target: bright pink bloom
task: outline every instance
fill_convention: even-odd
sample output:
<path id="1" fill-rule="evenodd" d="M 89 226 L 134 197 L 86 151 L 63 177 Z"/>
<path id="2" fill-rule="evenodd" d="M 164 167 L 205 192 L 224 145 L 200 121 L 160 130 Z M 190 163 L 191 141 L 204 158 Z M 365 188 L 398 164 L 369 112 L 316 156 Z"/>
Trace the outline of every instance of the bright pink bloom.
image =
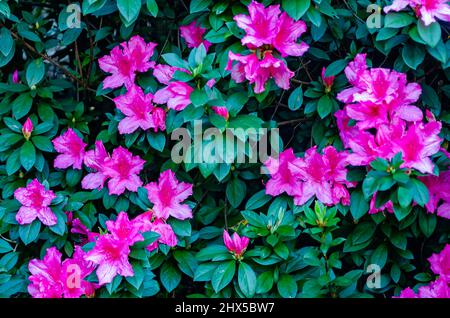
<path id="1" fill-rule="evenodd" d="M 304 158 L 298 158 L 294 161 L 289 163 L 288 166 L 292 173 L 299 174 L 303 186 L 299 187 L 294 195 L 294 203 L 297 205 L 302 205 L 315 195 L 322 203 L 329 205 L 334 205 L 340 202 L 345 205 L 350 205 L 350 196 L 346 187 L 354 187 L 353 183 L 346 181 L 347 169 L 344 167 L 348 164 L 347 159 L 347 153 L 343 152 L 337 152 L 334 147 L 330 146 L 323 149 L 323 155 L 318 154 L 316 146 L 307 150 Z"/>
<path id="2" fill-rule="evenodd" d="M 374 193 L 370 202 L 370 208 L 368 213 L 371 214 L 375 214 L 379 212 L 382 212 L 386 210 L 390 213 L 394 213 L 393 204 L 390 200 L 381 206 L 377 208 L 376 205 L 376 193 Z"/>
<path id="3" fill-rule="evenodd" d="M 20 82 L 19 75 L 19 73 L 17 69 L 13 72 L 12 77 L 13 84 L 14 83 L 16 84 Z"/>
<path id="4" fill-rule="evenodd" d="M 284 61 L 273 57 L 270 51 L 265 51 L 263 60 L 259 60 L 255 53 L 244 56 L 229 51 L 229 59 L 226 70 L 230 70 L 232 79 L 238 83 L 243 82 L 246 78 L 251 84 L 255 83 L 254 92 L 259 94 L 265 91 L 265 83 L 271 78 L 273 78 L 277 86 L 283 89 L 289 89 L 290 85 L 290 80 L 295 74 L 291 71 L 290 71 Z M 233 67 L 232 61 L 238 61 Z"/>
<path id="5" fill-rule="evenodd" d="M 176 246 L 178 241 L 176 236 L 171 226 L 163 221 L 162 219 L 155 219 L 152 223 L 151 231 L 158 233 L 160 236 L 157 241 L 153 243 L 146 248 L 150 251 L 151 251 L 157 248 L 158 247 L 158 243 L 168 245 L 166 246 L 172 247 Z"/>
<path id="6" fill-rule="evenodd" d="M 409 287 L 402 291 L 398 297 L 392 297 L 395 298 L 418 298 L 418 295 Z"/>
<path id="7" fill-rule="evenodd" d="M 95 141 L 95 149 L 87 151 L 84 158 L 84 164 L 88 167 L 95 171 L 88 174 L 82 180 L 82 189 L 99 189 L 103 188 L 104 183 L 108 177 L 104 173 L 104 166 L 106 161 L 110 159 L 110 156 L 107 152 L 101 140 Z"/>
<path id="8" fill-rule="evenodd" d="M 91 231 L 77 218 L 74 218 L 72 222 L 72 227 L 70 231 L 75 234 L 79 234 L 86 237 L 81 241 L 82 245 L 86 244 L 90 242 L 93 242 L 98 238 L 99 234 Z"/>
<path id="9" fill-rule="evenodd" d="M 273 5 L 265 8 L 264 5 L 253 0 L 251 4 L 248 6 L 249 16 L 242 14 L 237 15 L 233 18 L 236 22 L 238 27 L 245 30 L 246 34 L 240 42 L 244 45 L 249 45 L 252 47 L 259 47 L 266 44 L 271 45 L 277 33 L 279 15 L 281 12 L 278 5 Z"/>
<path id="10" fill-rule="evenodd" d="M 428 212 L 433 213 L 437 211 L 437 215 L 445 218 L 450 219 L 450 171 L 443 171 L 437 176 L 429 176 L 419 177 L 420 180 L 428 187 L 429 193 L 430 198 L 428 202 L 425 206 Z M 442 204 L 438 204 L 442 201 Z"/>
<path id="11" fill-rule="evenodd" d="M 345 72 L 349 81 L 354 86 L 341 92 L 336 97 L 341 101 L 347 103 L 345 109 L 348 116 L 357 121 L 357 127 L 361 129 L 376 128 L 382 124 L 388 124 L 391 118 L 398 117 L 406 121 L 422 121 L 422 110 L 411 104 L 417 101 L 421 93 L 421 86 L 415 83 L 407 83 L 406 75 L 388 69 L 378 68 L 367 69 L 365 58 L 365 54 L 358 54 L 354 61 L 346 67 Z"/>
<path id="12" fill-rule="evenodd" d="M 139 174 L 143 168 L 145 161 L 138 156 L 133 156 L 133 154 L 123 147 L 119 146 L 118 148 L 114 149 L 111 158 L 104 163 L 103 170 L 104 175 L 111 179 L 108 182 L 109 193 L 119 195 L 123 193 L 127 189 L 132 192 L 136 192 L 138 188 L 142 186 L 142 181 L 139 176 Z"/>
<path id="13" fill-rule="evenodd" d="M 154 213 L 157 218 L 166 219 L 171 216 L 181 220 L 192 218 L 192 209 L 186 204 L 181 204 L 184 200 L 192 194 L 192 184 L 178 181 L 173 171 L 169 169 L 161 173 L 159 177 L 158 183 L 152 182 L 145 186 L 148 191 L 148 200 L 154 204 L 153 209 Z"/>
<path id="14" fill-rule="evenodd" d="M 335 77 L 336 76 L 330 76 L 326 77 L 325 75 L 326 69 L 327 68 L 323 67 L 321 73 L 321 78 L 326 90 L 329 91 L 330 91 L 334 81 Z"/>
<path id="15" fill-rule="evenodd" d="M 26 140 L 29 140 L 30 137 L 34 127 L 33 128 L 33 124 L 30 118 L 27 118 L 27 119 L 23 125 L 22 127 L 22 131 L 23 135 Z"/>
<path id="16" fill-rule="evenodd" d="M 54 164 L 55 168 L 65 169 L 71 166 L 75 169 L 81 169 L 85 152 L 86 145 L 80 137 L 70 128 L 64 133 L 64 134 L 52 140 L 52 142 L 56 151 L 61 154 L 56 157 Z"/>
<path id="17" fill-rule="evenodd" d="M 110 220 L 106 221 L 107 228 L 113 237 L 114 238 L 121 241 L 126 243 L 131 246 L 136 242 L 141 241 L 144 239 L 140 232 L 140 230 L 133 221 L 129 221 L 128 214 L 124 212 L 120 212 L 115 221 Z"/>
<path id="18" fill-rule="evenodd" d="M 195 89 L 183 82 L 170 82 L 167 86 L 157 91 L 154 96 L 153 101 L 158 104 L 167 104 L 168 107 L 175 110 L 180 111 L 187 107 L 191 103 L 190 96 L 191 92 Z"/>
<path id="19" fill-rule="evenodd" d="M 297 39 L 307 30 L 306 24 L 302 21 L 295 22 L 286 12 L 283 12 L 279 18 L 277 22 L 277 29 L 276 34 L 272 42 L 273 46 L 280 52 L 282 57 L 291 56 L 301 56 L 309 49 L 309 45 L 304 42 L 300 43 L 296 43 Z"/>
<path id="20" fill-rule="evenodd" d="M 391 11 L 400 11 L 404 9 L 409 5 L 415 12 L 417 17 L 420 17 L 423 22 L 427 26 L 436 21 L 436 19 L 448 22 L 450 21 L 450 7 L 447 0 L 395 0 L 391 5 L 384 8 L 384 12 L 387 13 Z"/>
<path id="21" fill-rule="evenodd" d="M 31 274 L 29 277 L 30 284 L 28 287 L 28 291 L 33 298 L 78 298 L 83 295 L 89 297 L 93 295 L 96 287 L 95 284 L 83 280 L 94 270 L 93 264 L 84 259 L 85 254 L 83 250 L 77 246 L 72 258 L 68 258 L 61 263 L 61 253 L 54 247 L 48 248 L 43 260 L 34 259 L 29 262 L 28 267 Z"/>
<path id="22" fill-rule="evenodd" d="M 441 277 L 427 286 L 420 287 L 419 290 L 419 298 L 450 298 L 450 288 L 447 281 Z"/>
<path id="23" fill-rule="evenodd" d="M 179 28 L 180 30 L 181 37 L 185 40 L 188 47 L 191 48 L 195 48 L 203 44 L 206 50 L 211 46 L 210 42 L 206 40 L 203 40 L 203 33 L 204 35 L 206 29 L 201 27 L 197 23 L 197 21 L 193 21 L 193 22 L 185 26 L 182 26 Z"/>
<path id="24" fill-rule="evenodd" d="M 244 236 L 240 237 L 236 232 L 230 238 L 230 236 L 226 230 L 224 230 L 223 237 L 224 243 L 228 250 L 232 253 L 237 257 L 241 257 L 245 252 L 249 243 L 249 238 Z"/>
<path id="25" fill-rule="evenodd" d="M 211 109 L 217 114 L 222 117 L 226 120 L 230 119 L 229 118 L 229 114 L 228 109 L 224 106 L 212 106 Z"/>
<path id="26" fill-rule="evenodd" d="M 52 201 L 57 196 L 50 190 L 46 190 L 44 186 L 36 179 L 34 179 L 24 188 L 19 188 L 15 190 L 14 195 L 15 199 L 19 201 L 22 205 L 17 214 L 16 215 L 16 220 L 20 225 L 33 223 L 32 222 L 37 218 L 44 224 L 51 227 L 57 223 L 57 218 L 56 216 L 49 207 Z"/>
<path id="27" fill-rule="evenodd" d="M 404 168 L 413 168 L 423 173 L 433 174 L 434 165 L 429 156 L 436 154 L 439 151 L 442 140 L 438 135 L 441 129 L 441 122 L 431 122 L 426 124 L 420 123 L 415 123 L 409 126 L 408 130 L 403 135 L 400 139 L 394 140 L 394 142 L 397 146 L 396 152 L 401 151 L 404 162 L 401 167 Z"/>
<path id="28" fill-rule="evenodd" d="M 130 134 L 134 132 L 139 128 L 146 130 L 153 128 L 156 132 L 160 127 L 160 122 L 155 122 L 153 115 L 153 111 L 155 108 L 152 104 L 153 95 L 150 93 L 145 95 L 143 91 L 138 85 L 132 85 L 129 89 L 126 94 L 118 96 L 114 100 L 116 106 L 126 117 L 119 122 L 118 129 L 120 134 Z"/>
<path id="29" fill-rule="evenodd" d="M 184 72 L 190 74 L 188 70 L 181 68 L 171 66 L 162 64 L 157 64 L 153 69 L 153 74 L 158 81 L 162 84 L 168 85 L 170 81 L 173 77 L 176 71 L 179 71 Z"/>
<path id="30" fill-rule="evenodd" d="M 29 294 L 34 298 L 62 298 L 62 285 L 60 281 L 61 269 L 61 253 L 54 247 L 52 247 L 47 249 L 43 260 L 33 259 L 29 262 L 28 267 L 31 274 L 29 277 L 30 284 L 28 287 Z"/>
<path id="31" fill-rule="evenodd" d="M 95 268 L 94 264 L 92 262 L 85 260 L 86 253 L 82 249 L 80 246 L 75 246 L 75 250 L 72 257 L 67 259 L 62 262 L 61 275 L 61 280 L 63 287 L 63 292 L 64 298 L 78 298 L 84 295 L 91 297 L 95 294 L 96 284 L 84 280 L 87 276 L 91 274 Z"/>
<path id="32" fill-rule="evenodd" d="M 103 88 L 116 88 L 125 85 L 128 89 L 135 81 L 136 72 L 145 72 L 156 64 L 150 59 L 154 52 L 154 48 L 158 45 L 155 43 L 146 43 L 142 37 L 138 36 L 133 36 L 128 42 L 124 42 L 113 48 L 110 54 L 99 59 L 100 68 L 104 71 L 112 74 L 103 80 Z"/>
<path id="33" fill-rule="evenodd" d="M 120 275 L 125 277 L 134 276 L 134 271 L 128 259 L 130 253 L 129 242 L 118 240 L 111 234 L 105 234 L 100 236 L 97 240 L 94 248 L 86 254 L 85 259 L 98 265 L 96 273 L 99 280 L 99 284 L 102 285 L 112 282 L 115 276 Z"/>
<path id="34" fill-rule="evenodd" d="M 206 86 L 210 88 L 212 88 L 216 83 L 216 79 L 212 78 L 214 79 L 211 79 L 206 82 Z"/>
<path id="35" fill-rule="evenodd" d="M 292 148 L 288 148 L 279 154 L 279 159 L 269 158 L 264 164 L 270 173 L 271 177 L 266 184 L 266 193 L 273 196 L 277 196 L 285 192 L 290 196 L 294 196 L 302 186 L 301 180 L 299 179 L 300 175 L 297 173 L 293 173 L 291 169 L 288 168 L 289 163 L 294 162 L 296 159 Z"/>
<path id="36" fill-rule="evenodd" d="M 434 273 L 440 276 L 440 278 L 447 281 L 447 283 L 450 283 L 450 244 L 447 244 L 441 252 L 437 254 L 433 254 L 428 260 L 431 265 L 431 268 Z"/>

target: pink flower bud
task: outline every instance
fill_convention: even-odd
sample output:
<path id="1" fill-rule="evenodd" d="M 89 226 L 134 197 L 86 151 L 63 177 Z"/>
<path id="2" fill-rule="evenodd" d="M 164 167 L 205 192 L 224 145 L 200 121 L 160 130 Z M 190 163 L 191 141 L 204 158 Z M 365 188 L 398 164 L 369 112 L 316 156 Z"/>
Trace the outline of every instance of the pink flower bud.
<path id="1" fill-rule="evenodd" d="M 230 119 L 229 118 L 229 114 L 227 108 L 223 106 L 212 106 L 211 109 L 217 114 L 222 117 L 226 120 Z"/>
<path id="2" fill-rule="evenodd" d="M 333 76 L 326 77 L 325 75 L 326 69 L 324 66 L 322 69 L 321 75 L 323 83 L 327 92 L 329 92 L 330 91 L 334 81 L 335 77 Z"/>
<path id="3" fill-rule="evenodd" d="M 30 118 L 27 118 L 27 119 L 22 128 L 22 131 L 23 135 L 27 141 L 29 139 L 33 130 L 33 124 Z"/>
<path id="4" fill-rule="evenodd" d="M 17 69 L 13 72 L 12 77 L 12 79 L 13 83 L 17 83 L 15 84 L 19 83 L 20 79 L 19 81 L 19 74 Z"/>
<path id="5" fill-rule="evenodd" d="M 235 257 L 241 257 L 244 253 L 249 243 L 249 238 L 245 237 L 246 236 L 241 237 L 236 233 L 235 232 L 231 238 L 230 236 L 226 230 L 224 230 L 223 238 L 224 242 L 225 245 L 230 252 L 234 254 Z"/>

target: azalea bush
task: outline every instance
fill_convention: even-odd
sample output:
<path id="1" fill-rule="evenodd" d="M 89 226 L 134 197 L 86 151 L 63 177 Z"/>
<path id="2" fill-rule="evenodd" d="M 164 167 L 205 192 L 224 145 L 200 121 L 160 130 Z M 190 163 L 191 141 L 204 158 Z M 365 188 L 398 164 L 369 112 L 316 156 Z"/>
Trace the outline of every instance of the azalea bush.
<path id="1" fill-rule="evenodd" d="M 205 0 L 88 0 L 67 2 L 0 0 L 0 296 L 45 298 L 114 297 L 402 297 L 421 298 L 450 297 L 450 156 L 447 151 L 450 138 L 449 31 L 450 7 L 446 0 L 345 0 L 219 1 Z M 212 128 L 226 139 L 199 138 L 203 147 L 231 142 L 227 131 L 234 128 L 231 143 L 245 146 L 226 148 L 227 161 L 177 160 L 180 128 L 194 140 L 198 122 L 204 129 Z M 275 143 L 267 157 L 256 160 L 245 130 L 269 131 Z M 184 159 L 197 156 L 193 145 L 181 151 Z"/>

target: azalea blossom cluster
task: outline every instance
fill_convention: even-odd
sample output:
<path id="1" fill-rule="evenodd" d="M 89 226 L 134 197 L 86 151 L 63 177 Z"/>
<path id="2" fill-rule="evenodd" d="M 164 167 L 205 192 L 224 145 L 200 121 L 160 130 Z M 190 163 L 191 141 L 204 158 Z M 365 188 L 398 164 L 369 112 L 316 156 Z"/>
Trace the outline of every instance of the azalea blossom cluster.
<path id="1" fill-rule="evenodd" d="M 427 26 L 434 22 L 438 19 L 446 22 L 450 22 L 450 6 L 447 0 L 394 0 L 392 4 L 384 8 L 384 12 L 387 13 L 391 11 L 399 11 L 404 10 L 407 6 L 413 9 L 417 17 L 419 17 L 426 26 Z"/>
<path id="2" fill-rule="evenodd" d="M 304 158 L 297 158 L 294 153 L 291 147 L 282 152 L 277 159 L 271 157 L 264 163 L 271 177 L 266 184 L 266 194 L 277 196 L 284 193 L 294 197 L 294 203 L 297 205 L 303 205 L 314 196 L 325 205 L 335 205 L 339 203 L 346 205 L 350 205 L 350 195 L 346 187 L 354 187 L 356 184 L 346 180 L 348 160 L 348 152 L 338 152 L 333 146 L 328 146 L 323 149 L 323 154 L 318 153 L 316 145 L 306 151 Z"/>
<path id="3" fill-rule="evenodd" d="M 413 105 L 418 99 L 421 94 L 421 87 L 415 83 L 408 83 L 405 74 L 383 68 L 367 68 L 366 54 L 358 54 L 352 62 L 345 68 L 345 74 L 352 87 L 344 90 L 337 95 L 338 99 L 346 104 L 344 109 L 335 113 L 340 134 L 344 146 L 352 150 L 348 157 L 348 162 L 354 166 L 366 166 L 376 158 L 392 159 L 397 153 L 402 152 L 402 168 L 415 169 L 423 173 L 433 174 L 434 165 L 430 157 L 439 151 L 442 140 L 438 135 L 441 129 L 441 123 L 434 120 L 424 123 L 422 112 L 419 108 Z"/>
<path id="4" fill-rule="evenodd" d="M 265 91 L 266 82 L 271 78 L 273 78 L 277 86 L 283 89 L 289 89 L 290 85 L 290 80 L 294 75 L 283 59 L 276 57 L 277 51 L 281 57 L 294 56 L 301 56 L 308 50 L 309 46 L 305 43 L 297 43 L 297 39 L 306 31 L 306 24 L 302 21 L 295 21 L 285 12 L 281 13 L 279 5 L 271 5 L 266 8 L 264 5 L 253 0 L 248 7 L 249 15 L 241 14 L 235 16 L 234 18 L 239 28 L 243 29 L 246 33 L 240 42 L 244 45 L 252 52 L 246 56 L 229 51 L 229 60 L 226 70 L 230 70 L 232 79 L 236 82 L 240 83 L 247 79 L 251 84 L 255 84 L 254 89 L 254 93 L 261 93 Z M 233 61 L 237 62 L 233 66 Z"/>
<path id="5" fill-rule="evenodd" d="M 78 135 L 70 128 L 64 134 L 54 139 L 53 142 L 55 149 L 60 154 L 55 158 L 54 167 L 64 169 L 70 167 L 77 169 L 81 169 L 83 163 L 93 171 L 82 179 L 82 189 L 101 189 L 108 179 L 108 188 L 110 194 L 120 195 L 127 190 L 134 192 L 143 184 L 139 174 L 143 168 L 145 161 L 138 156 L 134 156 L 130 151 L 120 146 L 113 150 L 112 155 L 108 154 L 102 142 L 96 141 L 94 150 L 85 151 L 86 145 Z"/>
<path id="6" fill-rule="evenodd" d="M 28 291 L 33 298 L 78 298 L 83 295 L 87 297 L 93 297 L 95 293 L 95 289 L 99 286 L 84 279 L 94 271 L 94 264 L 86 259 L 86 254 L 80 246 L 76 246 L 72 258 L 68 258 L 62 261 L 62 254 L 54 247 L 47 248 L 45 256 L 42 260 L 34 259 L 29 262 L 28 267 L 31 274 L 29 278 L 30 283 L 28 287 Z"/>
<path id="7" fill-rule="evenodd" d="M 428 260 L 431 266 L 431 270 L 437 275 L 440 275 L 436 280 L 432 282 L 427 285 L 419 287 L 417 293 L 409 287 L 403 290 L 400 294 L 398 298 L 450 298 L 450 246 L 448 243 L 441 252 L 437 254 L 433 254 Z"/>

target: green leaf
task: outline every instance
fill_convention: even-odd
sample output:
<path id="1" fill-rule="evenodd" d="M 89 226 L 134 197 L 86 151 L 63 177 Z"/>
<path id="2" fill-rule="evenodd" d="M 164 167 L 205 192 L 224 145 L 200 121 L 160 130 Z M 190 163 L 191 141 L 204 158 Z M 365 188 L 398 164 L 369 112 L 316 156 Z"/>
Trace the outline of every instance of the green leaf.
<path id="1" fill-rule="evenodd" d="M 12 103 L 12 111 L 15 119 L 20 119 L 26 115 L 30 111 L 33 101 L 32 96 L 28 93 L 23 93 L 18 96 Z"/>
<path id="2" fill-rule="evenodd" d="M 35 162 L 36 158 L 36 153 L 35 148 L 31 141 L 26 141 L 22 146 L 20 152 L 20 161 L 22 165 L 27 171 L 30 170 L 33 166 Z"/>
<path id="3" fill-rule="evenodd" d="M 25 225 L 20 225 L 19 228 L 19 235 L 22 241 L 25 245 L 27 245 L 32 242 L 38 237 L 40 230 L 41 226 L 41 222 L 38 220 L 34 220 L 31 224 Z"/>
<path id="4" fill-rule="evenodd" d="M 355 220 L 359 219 L 367 213 L 369 209 L 369 204 L 365 198 L 361 190 L 354 190 L 351 195 L 351 199 L 350 210 L 352 215 Z"/>
<path id="5" fill-rule="evenodd" d="M 402 49 L 402 56 L 405 63 L 411 68 L 415 70 L 423 61 L 425 56 L 425 51 L 421 48 L 417 46 L 409 44 L 406 44 Z"/>
<path id="6" fill-rule="evenodd" d="M 208 101 L 209 100 L 208 96 L 204 90 L 201 90 L 197 88 L 190 94 L 190 99 L 192 103 L 195 107 L 197 107 L 205 105 Z"/>
<path id="7" fill-rule="evenodd" d="M 163 151 L 165 146 L 166 140 L 165 134 L 161 133 L 162 132 L 158 133 L 149 132 L 148 134 L 147 132 L 147 138 L 149 143 L 151 147 L 160 152 L 162 152 Z"/>
<path id="8" fill-rule="evenodd" d="M 441 38 L 441 28 L 439 23 L 438 22 L 434 22 L 427 26 L 425 26 L 423 22 L 419 19 L 417 25 L 417 27 L 418 33 L 423 40 L 431 47 L 435 47 L 439 42 Z"/>
<path id="9" fill-rule="evenodd" d="M 210 4 L 211 4 L 212 0 L 192 0 L 190 3 L 190 14 L 206 10 Z"/>
<path id="10" fill-rule="evenodd" d="M 347 61 L 344 59 L 340 59 L 342 60 L 338 60 L 330 64 L 326 69 L 325 73 L 325 77 L 334 76 L 338 74 L 347 66 Z"/>
<path id="11" fill-rule="evenodd" d="M 371 264 L 375 264 L 381 267 L 382 269 L 385 265 L 388 257 L 388 250 L 386 245 L 384 244 L 380 244 L 374 251 L 371 256 L 370 258 L 370 262 Z"/>
<path id="12" fill-rule="evenodd" d="M 141 1 L 131 0 L 117 0 L 117 6 L 122 16 L 126 21 L 127 26 L 131 24 L 134 20 L 135 21 L 139 14 L 139 12 L 141 8 Z"/>
<path id="13" fill-rule="evenodd" d="M 282 7 L 288 14 L 290 16 L 295 20 L 299 20 L 308 10 L 310 6 L 311 2 L 310 0 L 283 0 L 282 3 Z"/>
<path id="14" fill-rule="evenodd" d="M 263 294 L 268 292 L 272 289 L 274 281 L 273 280 L 273 274 L 271 271 L 267 271 L 258 276 L 256 285 L 257 285 L 256 289 L 256 293 L 259 294 Z"/>
<path id="15" fill-rule="evenodd" d="M 30 87 L 31 87 L 38 84 L 43 78 L 45 74 L 45 64 L 44 64 L 42 59 L 36 59 L 29 64 L 26 70 L 26 79 L 29 86 Z"/>
<path id="16" fill-rule="evenodd" d="M 247 202 L 245 206 L 246 211 L 247 210 L 255 210 L 263 206 L 268 202 L 271 200 L 271 196 L 267 195 L 265 192 L 265 190 L 261 190 L 253 195 Z"/>
<path id="17" fill-rule="evenodd" d="M 36 147 L 37 148 L 45 152 L 52 152 L 54 148 L 52 143 L 48 137 L 40 136 L 35 136 L 31 138 L 31 140 Z"/>
<path id="18" fill-rule="evenodd" d="M 164 262 L 161 268 L 160 275 L 161 282 L 162 284 L 168 292 L 170 292 L 176 288 L 179 284 L 181 280 L 181 274 L 177 268 L 171 263 L 169 262 Z"/>
<path id="19" fill-rule="evenodd" d="M 0 53 L 4 55 L 4 56 L 8 56 L 12 50 L 14 45 L 14 43 L 11 33 L 8 29 L 4 28 L 3 27 L 0 31 L 0 39 L 1 37 L 0 46 Z"/>
<path id="20" fill-rule="evenodd" d="M 288 105 L 291 110 L 297 110 L 301 107 L 303 100 L 303 91 L 301 86 L 300 86 L 293 90 L 288 99 Z"/>
<path id="21" fill-rule="evenodd" d="M 163 54 L 162 57 L 166 63 L 170 65 L 171 66 L 187 69 L 189 67 L 186 61 L 185 61 L 176 54 L 174 53 L 165 53 L 167 54 Z"/>
<path id="22" fill-rule="evenodd" d="M 317 106 L 317 111 L 320 117 L 323 118 L 330 114 L 333 105 L 331 100 L 329 96 L 327 95 L 323 95 L 319 100 Z"/>
<path id="23" fill-rule="evenodd" d="M 230 283 L 234 277 L 236 264 L 234 260 L 224 262 L 219 265 L 214 272 L 212 278 L 211 282 L 214 290 L 217 294 L 220 291 Z"/>
<path id="24" fill-rule="evenodd" d="M 409 206 L 411 203 L 413 198 L 410 190 L 401 186 L 400 186 L 397 191 L 397 196 L 400 206 L 404 208 Z"/>
<path id="25" fill-rule="evenodd" d="M 156 17 L 158 14 L 159 9 L 157 4 L 156 0 L 146 0 L 146 2 L 147 8 L 150 13 L 153 17 Z"/>
<path id="26" fill-rule="evenodd" d="M 246 183 L 241 180 L 237 178 L 233 178 L 227 185 L 226 190 L 226 196 L 231 205 L 235 208 L 238 207 L 245 197 L 246 193 Z"/>
<path id="27" fill-rule="evenodd" d="M 239 265 L 238 274 L 238 283 L 241 290 L 245 296 L 250 298 L 254 296 L 256 291 L 256 277 L 255 273 L 251 267 L 245 263 L 241 262 Z"/>
<path id="28" fill-rule="evenodd" d="M 436 215 L 432 214 L 428 214 L 423 211 L 422 210 L 420 214 L 419 212 L 419 225 L 422 232 L 426 237 L 430 237 L 434 232 L 436 228 L 437 222 L 437 220 Z"/>
<path id="29" fill-rule="evenodd" d="M 391 12 L 393 13 L 389 13 L 385 16 L 384 23 L 384 27 L 387 28 L 396 28 L 396 29 L 404 27 L 409 25 L 415 21 L 414 17 L 407 13 L 395 13 Z"/>
<path id="30" fill-rule="evenodd" d="M 429 200 L 429 193 L 428 189 L 425 185 L 424 183 L 417 179 L 411 179 L 411 182 L 407 185 L 409 189 L 413 191 L 412 195 L 414 199 L 415 202 L 421 206 L 424 206 Z"/>
<path id="31" fill-rule="evenodd" d="M 283 298 L 292 298 L 296 297 L 298 289 L 297 284 L 293 277 L 291 275 L 285 274 L 281 274 L 280 278 L 277 284 L 277 287 L 278 291 Z"/>
<path id="32" fill-rule="evenodd" d="M 12 251 L 13 249 L 10 244 L 6 241 L 2 239 L 0 239 L 0 253 L 2 254 Z"/>

